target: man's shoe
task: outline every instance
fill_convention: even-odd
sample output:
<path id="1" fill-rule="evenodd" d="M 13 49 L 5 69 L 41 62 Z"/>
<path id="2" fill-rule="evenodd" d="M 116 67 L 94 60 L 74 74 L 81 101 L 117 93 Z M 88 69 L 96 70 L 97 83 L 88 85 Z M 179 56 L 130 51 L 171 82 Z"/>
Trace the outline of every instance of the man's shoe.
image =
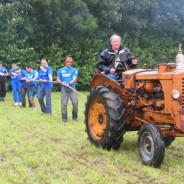
<path id="1" fill-rule="evenodd" d="M 78 119 L 77 118 L 73 118 L 73 121 L 78 121 Z"/>
<path id="2" fill-rule="evenodd" d="M 67 122 L 67 119 L 62 119 L 62 122 Z"/>
<path id="3" fill-rule="evenodd" d="M 18 105 L 17 101 L 16 103 L 15 101 L 14 107 L 17 107 Z"/>

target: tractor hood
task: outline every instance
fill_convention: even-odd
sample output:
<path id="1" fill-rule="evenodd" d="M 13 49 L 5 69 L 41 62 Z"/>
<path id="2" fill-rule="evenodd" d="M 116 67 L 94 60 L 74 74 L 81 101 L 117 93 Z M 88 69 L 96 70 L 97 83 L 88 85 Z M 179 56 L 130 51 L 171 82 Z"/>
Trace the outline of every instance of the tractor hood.
<path id="1" fill-rule="evenodd" d="M 140 69 L 129 70 L 122 73 L 122 77 L 124 81 L 124 85 L 126 89 L 131 89 L 135 88 L 135 81 L 148 80 L 152 81 L 153 80 L 166 80 L 179 78 L 183 78 L 184 76 L 184 71 L 180 70 L 176 70 L 175 67 L 176 67 L 175 63 L 168 63 L 166 64 L 159 64 L 158 66 L 158 70 Z"/>

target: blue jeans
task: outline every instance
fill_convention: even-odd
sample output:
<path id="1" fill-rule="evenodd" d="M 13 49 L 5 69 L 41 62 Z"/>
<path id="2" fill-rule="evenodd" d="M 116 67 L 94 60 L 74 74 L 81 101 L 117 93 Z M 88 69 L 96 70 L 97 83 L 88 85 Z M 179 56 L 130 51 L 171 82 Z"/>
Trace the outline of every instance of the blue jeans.
<path id="1" fill-rule="evenodd" d="M 52 114 L 51 98 L 51 94 L 52 90 L 51 88 L 40 88 L 38 96 L 38 100 L 42 111 L 43 112 L 47 114 Z M 46 105 L 44 102 L 44 97 L 46 97 Z"/>
<path id="2" fill-rule="evenodd" d="M 116 76 L 113 74 L 107 74 L 106 76 L 114 80 L 116 80 Z"/>
<path id="3" fill-rule="evenodd" d="M 36 95 L 38 99 L 40 88 L 40 86 L 30 86 L 29 89 L 29 97 L 30 99 L 34 99 L 35 94 Z"/>
<path id="4" fill-rule="evenodd" d="M 12 80 L 11 81 L 12 90 L 13 98 L 14 102 L 22 102 L 22 95 L 21 88 L 21 84 L 16 81 Z"/>

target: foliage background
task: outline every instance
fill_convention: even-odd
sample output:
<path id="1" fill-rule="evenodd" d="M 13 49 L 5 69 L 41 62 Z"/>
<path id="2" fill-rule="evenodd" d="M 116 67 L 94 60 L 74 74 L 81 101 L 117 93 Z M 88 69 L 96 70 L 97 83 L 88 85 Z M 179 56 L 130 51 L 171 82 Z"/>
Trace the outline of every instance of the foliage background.
<path id="1" fill-rule="evenodd" d="M 4 63 L 4 67 L 10 68 L 12 62 L 16 62 L 19 66 L 24 68 L 26 63 L 31 63 L 36 70 L 39 67 L 40 59 L 45 56 L 48 60 L 49 64 L 55 70 L 55 77 L 59 68 L 63 66 L 63 61 L 67 55 L 71 55 L 76 63 L 73 65 L 79 69 L 78 89 L 83 90 L 87 90 L 92 76 L 99 53 L 109 45 L 109 37 L 114 33 L 121 35 L 123 39 L 123 45 L 129 48 L 136 55 L 139 62 L 139 67 L 142 67 L 145 62 L 150 67 L 155 66 L 159 63 L 164 62 L 173 62 L 177 53 L 178 45 L 184 42 L 184 11 L 183 13 L 184 5 L 182 0 L 161 0 L 155 0 L 151 1 L 141 0 L 138 2 L 135 0 L 44 0 L 0 0 L 0 58 Z"/>

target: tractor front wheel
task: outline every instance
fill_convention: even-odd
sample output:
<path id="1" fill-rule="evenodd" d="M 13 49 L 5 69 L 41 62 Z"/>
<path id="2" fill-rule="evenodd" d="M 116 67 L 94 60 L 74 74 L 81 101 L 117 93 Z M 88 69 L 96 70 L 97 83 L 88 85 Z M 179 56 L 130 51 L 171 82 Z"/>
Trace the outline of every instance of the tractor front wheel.
<path id="1" fill-rule="evenodd" d="M 138 145 L 139 151 L 142 161 L 143 164 L 155 167 L 159 167 L 163 161 L 164 160 L 165 152 L 165 146 L 164 139 L 159 129 L 159 128 L 152 124 L 144 124 L 139 131 L 138 136 Z"/>

